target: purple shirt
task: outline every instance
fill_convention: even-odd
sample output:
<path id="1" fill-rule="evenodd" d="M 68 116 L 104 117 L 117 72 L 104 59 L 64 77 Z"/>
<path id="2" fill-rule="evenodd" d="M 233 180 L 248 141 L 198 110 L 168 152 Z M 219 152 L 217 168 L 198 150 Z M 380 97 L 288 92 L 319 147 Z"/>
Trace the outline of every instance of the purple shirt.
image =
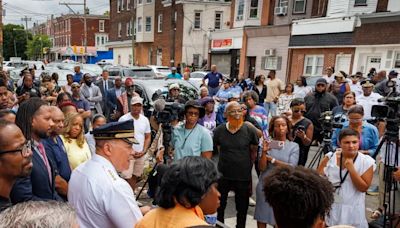
<path id="1" fill-rule="evenodd" d="M 203 126 L 207 129 L 212 133 L 216 127 L 216 114 L 217 113 L 213 112 L 208 117 L 207 113 L 203 118 L 199 119 L 198 123 Z"/>

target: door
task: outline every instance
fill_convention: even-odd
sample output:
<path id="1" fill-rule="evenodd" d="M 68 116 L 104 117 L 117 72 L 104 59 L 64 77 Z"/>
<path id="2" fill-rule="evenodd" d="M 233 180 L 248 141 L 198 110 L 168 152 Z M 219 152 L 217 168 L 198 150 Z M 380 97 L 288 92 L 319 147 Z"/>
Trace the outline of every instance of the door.
<path id="1" fill-rule="evenodd" d="M 254 80 L 255 74 L 256 58 L 257 57 L 248 57 L 248 78 L 252 79 L 253 80 Z"/>
<path id="2" fill-rule="evenodd" d="M 156 63 L 157 61 L 156 65 L 161 66 L 162 66 L 162 49 L 157 49 L 157 54 Z"/>
<path id="3" fill-rule="evenodd" d="M 379 56 L 368 56 L 367 58 L 367 62 L 365 70 L 364 68 L 364 73 L 367 74 L 368 74 L 368 73 L 371 68 L 375 68 L 378 72 L 381 67 L 381 57 Z"/>

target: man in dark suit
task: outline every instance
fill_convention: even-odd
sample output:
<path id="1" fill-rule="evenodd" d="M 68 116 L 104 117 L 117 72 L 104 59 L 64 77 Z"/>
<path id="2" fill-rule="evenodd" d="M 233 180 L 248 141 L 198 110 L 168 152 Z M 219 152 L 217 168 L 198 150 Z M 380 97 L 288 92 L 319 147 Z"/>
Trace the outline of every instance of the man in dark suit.
<path id="1" fill-rule="evenodd" d="M 17 203 L 32 200 L 62 200 L 55 190 L 55 170 L 51 160 L 47 156 L 42 140 L 50 136 L 51 130 L 54 124 L 51 114 L 51 107 L 46 104 L 47 103 L 39 98 L 32 98 L 27 101 L 22 103 L 19 108 L 16 118 L 16 123 L 22 131 L 26 139 L 32 141 L 32 160 L 33 166 L 31 174 L 27 177 L 18 179 L 12 189 L 10 196 L 12 203 Z"/>
<path id="2" fill-rule="evenodd" d="M 118 121 L 119 117 L 122 116 L 123 110 L 122 105 L 118 99 L 124 91 L 122 87 L 122 81 L 121 77 L 117 76 L 115 79 L 115 87 L 107 91 L 107 100 L 106 105 L 108 109 L 108 112 L 104 112 L 104 113 L 108 120 L 109 121 L 113 122 Z"/>
<path id="3" fill-rule="evenodd" d="M 103 70 L 102 75 L 102 79 L 99 80 L 96 84 L 100 89 L 100 91 L 102 95 L 102 99 L 101 106 L 104 114 L 107 116 L 107 115 L 110 111 L 110 107 L 106 106 L 108 98 L 107 95 L 107 91 L 114 88 L 114 84 L 112 80 L 109 79 L 109 73 L 107 70 Z"/>

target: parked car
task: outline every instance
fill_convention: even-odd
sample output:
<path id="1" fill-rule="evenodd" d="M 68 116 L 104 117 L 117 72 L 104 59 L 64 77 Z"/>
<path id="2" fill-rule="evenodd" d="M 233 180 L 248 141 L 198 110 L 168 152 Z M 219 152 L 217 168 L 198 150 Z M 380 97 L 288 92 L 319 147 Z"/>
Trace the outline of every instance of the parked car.
<path id="1" fill-rule="evenodd" d="M 134 81 L 134 88 L 137 93 L 144 99 L 143 104 L 144 112 L 146 116 L 150 116 L 154 110 L 154 101 L 160 98 L 165 98 L 168 93 L 168 86 L 173 83 L 179 84 L 181 88 L 181 95 L 189 99 L 198 99 L 198 89 L 194 86 L 186 81 L 178 79 L 161 80 L 157 79 L 138 79 Z"/>
<path id="2" fill-rule="evenodd" d="M 169 67 L 167 66 L 160 66 L 152 65 L 148 65 L 148 67 L 152 68 L 153 72 L 157 75 L 156 76 L 160 78 L 164 78 L 168 76 L 168 75 L 172 73 Z"/>
<path id="3" fill-rule="evenodd" d="M 120 76 L 123 80 L 124 82 L 124 78 L 129 77 L 136 79 L 143 78 L 149 78 L 153 79 L 157 78 L 156 74 L 153 72 L 152 68 L 146 67 L 111 67 L 107 69 L 109 70 L 110 78 L 115 78 L 116 76 Z"/>
<path id="4" fill-rule="evenodd" d="M 194 84 L 197 88 L 200 88 L 203 83 L 202 82 L 203 79 L 205 75 L 207 75 L 208 72 L 206 71 L 195 71 L 190 73 L 190 77 L 189 81 Z M 206 81 L 206 85 L 208 82 L 208 78 Z"/>

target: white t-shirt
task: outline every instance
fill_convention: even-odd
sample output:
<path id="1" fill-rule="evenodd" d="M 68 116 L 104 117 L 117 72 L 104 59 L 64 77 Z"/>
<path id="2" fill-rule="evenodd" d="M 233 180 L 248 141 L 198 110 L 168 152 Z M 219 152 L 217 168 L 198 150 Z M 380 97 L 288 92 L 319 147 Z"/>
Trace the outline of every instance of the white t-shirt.
<path id="1" fill-rule="evenodd" d="M 375 105 L 380 105 L 383 103 L 377 100 L 383 97 L 377 93 L 373 92 L 369 95 L 371 96 L 364 96 L 364 94 L 360 95 L 361 96 L 356 97 L 356 103 L 363 106 L 364 110 L 364 119 L 367 120 L 372 118 L 371 116 L 372 106 Z"/>
<path id="2" fill-rule="evenodd" d="M 332 84 L 335 80 L 334 75 L 331 75 L 329 78 L 328 75 L 325 75 L 321 78 L 324 78 L 327 82 L 328 84 Z"/>
<path id="3" fill-rule="evenodd" d="M 145 136 L 146 133 L 151 133 L 151 130 L 149 120 L 143 115 L 141 113 L 138 119 L 134 119 L 130 112 L 128 113 L 119 118 L 119 122 L 121 122 L 129 120 L 134 120 L 134 135 L 135 139 L 140 143 L 138 144 L 133 144 L 132 147 L 135 151 L 136 152 L 141 152 L 143 151 Z"/>

